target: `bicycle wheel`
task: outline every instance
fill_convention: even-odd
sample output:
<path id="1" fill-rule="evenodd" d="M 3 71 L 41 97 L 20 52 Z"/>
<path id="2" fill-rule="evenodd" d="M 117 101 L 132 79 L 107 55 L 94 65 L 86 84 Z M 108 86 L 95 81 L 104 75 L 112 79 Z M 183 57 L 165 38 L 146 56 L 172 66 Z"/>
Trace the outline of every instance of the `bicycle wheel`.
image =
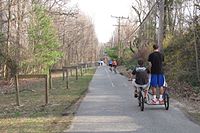
<path id="1" fill-rule="evenodd" d="M 139 91 L 138 100 L 138 106 L 141 106 L 141 93 Z"/>
<path id="2" fill-rule="evenodd" d="M 116 68 L 114 68 L 114 73 L 117 74 Z"/>
<path id="3" fill-rule="evenodd" d="M 164 101 L 165 109 L 168 110 L 169 108 L 169 96 L 166 92 L 166 94 L 164 94 Z"/>
<path id="4" fill-rule="evenodd" d="M 139 93 L 139 102 L 141 111 L 145 110 L 144 109 L 144 98 L 141 91 Z"/>

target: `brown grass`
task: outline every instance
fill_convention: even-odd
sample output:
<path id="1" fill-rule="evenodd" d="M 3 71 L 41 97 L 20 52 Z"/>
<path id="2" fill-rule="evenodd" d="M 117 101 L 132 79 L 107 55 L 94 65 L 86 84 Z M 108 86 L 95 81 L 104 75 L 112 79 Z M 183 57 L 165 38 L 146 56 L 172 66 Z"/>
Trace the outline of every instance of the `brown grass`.
<path id="1" fill-rule="evenodd" d="M 69 89 L 66 89 L 65 81 L 62 80 L 62 77 L 57 77 L 53 78 L 53 89 L 49 90 L 49 104 L 44 107 L 45 101 L 45 95 L 44 82 L 41 80 L 37 82 L 31 82 L 26 84 L 29 84 L 23 87 L 20 87 L 21 91 L 20 92 L 20 100 L 21 106 L 16 106 L 15 98 L 16 99 L 15 93 L 6 93 L 8 94 L 2 93 L 0 95 L 0 133 L 18 133 L 37 132 L 42 133 L 61 132 L 68 127 L 73 116 L 74 111 L 75 111 L 77 106 L 74 106 L 81 97 L 83 97 L 88 88 L 89 83 L 91 80 L 95 71 L 94 69 L 90 69 L 87 74 L 86 72 L 83 77 L 80 77 L 77 81 L 74 77 L 70 77 Z"/>

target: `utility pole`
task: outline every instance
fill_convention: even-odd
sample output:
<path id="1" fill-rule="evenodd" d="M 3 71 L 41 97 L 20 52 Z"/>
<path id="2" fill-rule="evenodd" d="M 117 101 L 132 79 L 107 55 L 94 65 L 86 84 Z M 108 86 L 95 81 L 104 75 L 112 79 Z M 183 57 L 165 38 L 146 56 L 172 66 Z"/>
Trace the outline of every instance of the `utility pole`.
<path id="1" fill-rule="evenodd" d="M 162 53 L 163 51 L 163 46 L 164 32 L 164 0 L 160 0 L 158 1 L 159 3 L 158 2 L 159 8 L 159 24 L 158 39 L 158 43 L 159 49 Z"/>
<path id="2" fill-rule="evenodd" d="M 130 19 L 128 17 L 118 16 L 112 16 L 111 14 L 111 17 L 118 19 L 118 25 L 112 25 L 114 26 L 118 26 L 118 57 L 120 58 L 122 54 L 122 49 L 121 38 L 121 34 L 120 31 L 121 33 L 120 29 L 121 31 L 121 26 L 125 26 L 126 25 L 121 25 L 121 20 L 124 19 Z"/>

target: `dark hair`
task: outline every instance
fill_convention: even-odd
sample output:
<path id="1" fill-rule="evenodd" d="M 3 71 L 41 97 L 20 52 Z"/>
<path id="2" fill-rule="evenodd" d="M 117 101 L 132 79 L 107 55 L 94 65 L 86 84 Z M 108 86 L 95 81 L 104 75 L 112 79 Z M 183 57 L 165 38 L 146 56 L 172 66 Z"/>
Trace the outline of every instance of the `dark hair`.
<path id="1" fill-rule="evenodd" d="M 154 51 L 155 50 L 159 48 L 157 44 L 156 44 L 154 45 L 153 46 Z"/>
<path id="2" fill-rule="evenodd" d="M 143 66 L 144 63 L 142 59 L 139 59 L 138 62 L 139 65 L 142 66 Z"/>

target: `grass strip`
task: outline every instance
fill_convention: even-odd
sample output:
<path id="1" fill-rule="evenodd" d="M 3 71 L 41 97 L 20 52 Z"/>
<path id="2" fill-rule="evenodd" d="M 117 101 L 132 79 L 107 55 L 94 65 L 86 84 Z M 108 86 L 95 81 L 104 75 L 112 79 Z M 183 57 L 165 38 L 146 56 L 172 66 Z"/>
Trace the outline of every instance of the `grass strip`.
<path id="1" fill-rule="evenodd" d="M 49 90 L 49 103 L 46 107 L 44 101 L 45 96 L 44 87 L 44 82 L 40 81 L 29 84 L 27 88 L 23 88 L 23 91 L 20 92 L 20 101 L 23 106 L 16 106 L 15 99 L 15 94 L 0 94 L 0 132 L 13 133 L 42 132 L 42 133 L 61 132 L 68 127 L 73 117 L 74 108 L 73 107 L 81 97 L 83 97 L 88 88 L 90 82 L 96 69 L 88 69 L 90 70 L 77 80 L 73 77 L 70 77 L 69 84 L 70 89 L 66 89 L 65 81 L 62 80 L 62 77 L 53 78 L 53 89 Z"/>

